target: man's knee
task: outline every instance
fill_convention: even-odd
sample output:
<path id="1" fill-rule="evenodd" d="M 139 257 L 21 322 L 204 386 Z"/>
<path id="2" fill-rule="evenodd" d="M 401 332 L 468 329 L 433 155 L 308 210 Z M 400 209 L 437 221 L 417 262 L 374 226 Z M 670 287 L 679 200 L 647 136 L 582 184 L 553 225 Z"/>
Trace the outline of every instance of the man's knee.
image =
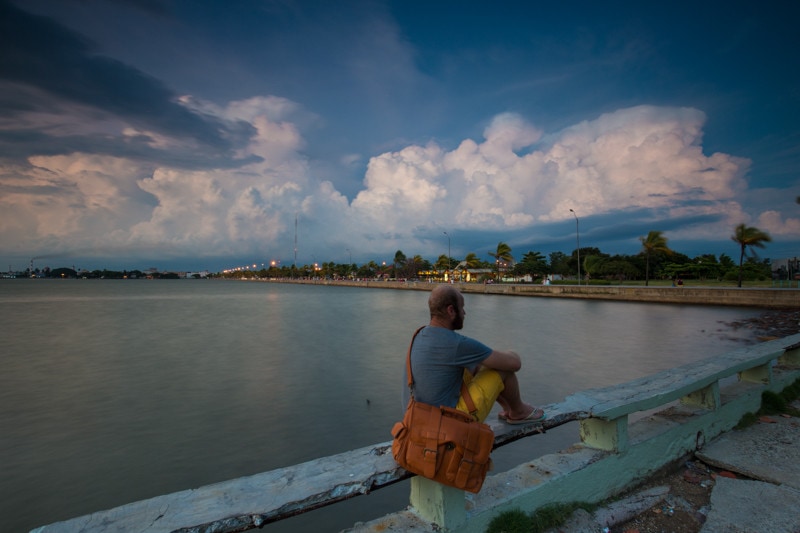
<path id="1" fill-rule="evenodd" d="M 516 373 L 512 371 L 499 370 L 495 370 L 500 377 L 502 382 L 505 383 L 509 379 L 515 376 Z"/>

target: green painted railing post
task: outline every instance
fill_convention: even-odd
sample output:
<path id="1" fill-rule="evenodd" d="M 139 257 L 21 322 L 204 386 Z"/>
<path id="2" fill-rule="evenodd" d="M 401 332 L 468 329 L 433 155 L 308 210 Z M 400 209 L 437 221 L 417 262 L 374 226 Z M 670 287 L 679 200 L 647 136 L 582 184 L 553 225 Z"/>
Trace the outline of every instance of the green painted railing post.
<path id="1" fill-rule="evenodd" d="M 761 365 L 739 372 L 739 380 L 742 381 L 763 384 L 770 384 L 772 381 L 772 367 L 771 362 Z"/>
<path id="2" fill-rule="evenodd" d="M 778 364 L 779 364 L 791 367 L 800 367 L 800 342 L 798 344 L 788 347 L 784 352 L 778 359 Z"/>
<path id="3" fill-rule="evenodd" d="M 422 518 L 440 527 L 445 531 L 457 531 L 463 528 L 466 522 L 466 500 L 464 491 L 447 486 L 420 476 L 416 476 L 411 479 L 411 490 L 410 503 L 416 513 Z"/>
<path id="4" fill-rule="evenodd" d="M 612 420 L 605 420 L 598 418 L 588 418 L 580 422 L 580 437 L 582 442 L 588 446 L 597 449 L 618 452 L 622 452 L 628 449 L 628 416 L 626 415 Z"/>
<path id="5" fill-rule="evenodd" d="M 719 381 L 716 381 L 708 386 L 688 394 L 680 399 L 680 404 L 711 410 L 717 410 L 721 405 L 721 401 Z"/>

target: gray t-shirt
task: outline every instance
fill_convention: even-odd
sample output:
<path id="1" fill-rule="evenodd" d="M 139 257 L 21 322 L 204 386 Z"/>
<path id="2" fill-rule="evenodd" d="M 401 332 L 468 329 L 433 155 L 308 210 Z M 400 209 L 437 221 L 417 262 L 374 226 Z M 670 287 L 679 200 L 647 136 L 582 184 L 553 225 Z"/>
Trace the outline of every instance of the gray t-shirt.
<path id="1" fill-rule="evenodd" d="M 427 326 L 421 330 L 414 341 L 411 352 L 411 361 L 414 384 L 413 394 L 416 401 L 438 406 L 456 407 L 459 398 L 464 368 L 472 370 L 481 363 L 492 353 L 492 349 L 480 342 L 445 328 Z M 407 378 L 404 371 L 404 398 L 407 398 Z"/>

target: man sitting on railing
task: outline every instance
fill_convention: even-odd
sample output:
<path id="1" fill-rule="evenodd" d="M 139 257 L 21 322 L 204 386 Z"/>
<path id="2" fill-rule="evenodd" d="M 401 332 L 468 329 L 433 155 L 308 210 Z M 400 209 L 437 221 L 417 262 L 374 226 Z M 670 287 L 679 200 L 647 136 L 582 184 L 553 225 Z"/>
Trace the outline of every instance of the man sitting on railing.
<path id="1" fill-rule="evenodd" d="M 460 394 L 462 380 L 466 382 L 478 412 L 476 418 L 481 421 L 485 421 L 496 400 L 504 409 L 498 416 L 510 424 L 523 424 L 541 422 L 546 416 L 542 410 L 522 401 L 519 384 L 516 373 L 521 367 L 521 358 L 515 351 L 496 351 L 476 340 L 455 332 L 462 329 L 465 315 L 463 294 L 451 285 L 441 285 L 432 290 L 429 298 L 430 324 L 421 330 L 414 341 L 411 351 L 411 361 L 414 384 L 413 394 L 416 401 L 433 405 L 443 405 L 469 412 Z"/>

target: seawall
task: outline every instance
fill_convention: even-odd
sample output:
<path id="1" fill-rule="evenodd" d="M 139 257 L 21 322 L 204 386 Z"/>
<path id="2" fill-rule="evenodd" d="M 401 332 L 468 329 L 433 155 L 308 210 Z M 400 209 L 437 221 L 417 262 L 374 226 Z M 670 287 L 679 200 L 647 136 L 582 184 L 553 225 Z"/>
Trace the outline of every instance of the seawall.
<path id="1" fill-rule="evenodd" d="M 573 285 L 498 284 L 454 283 L 464 293 L 473 293 L 518 296 L 587 299 L 654 303 L 778 308 L 800 308 L 800 290 L 787 288 L 739 288 L 695 287 L 662 287 Z M 430 290 L 438 284 L 425 282 L 303 280 L 278 279 L 269 282 L 307 284 L 402 290 Z"/>

